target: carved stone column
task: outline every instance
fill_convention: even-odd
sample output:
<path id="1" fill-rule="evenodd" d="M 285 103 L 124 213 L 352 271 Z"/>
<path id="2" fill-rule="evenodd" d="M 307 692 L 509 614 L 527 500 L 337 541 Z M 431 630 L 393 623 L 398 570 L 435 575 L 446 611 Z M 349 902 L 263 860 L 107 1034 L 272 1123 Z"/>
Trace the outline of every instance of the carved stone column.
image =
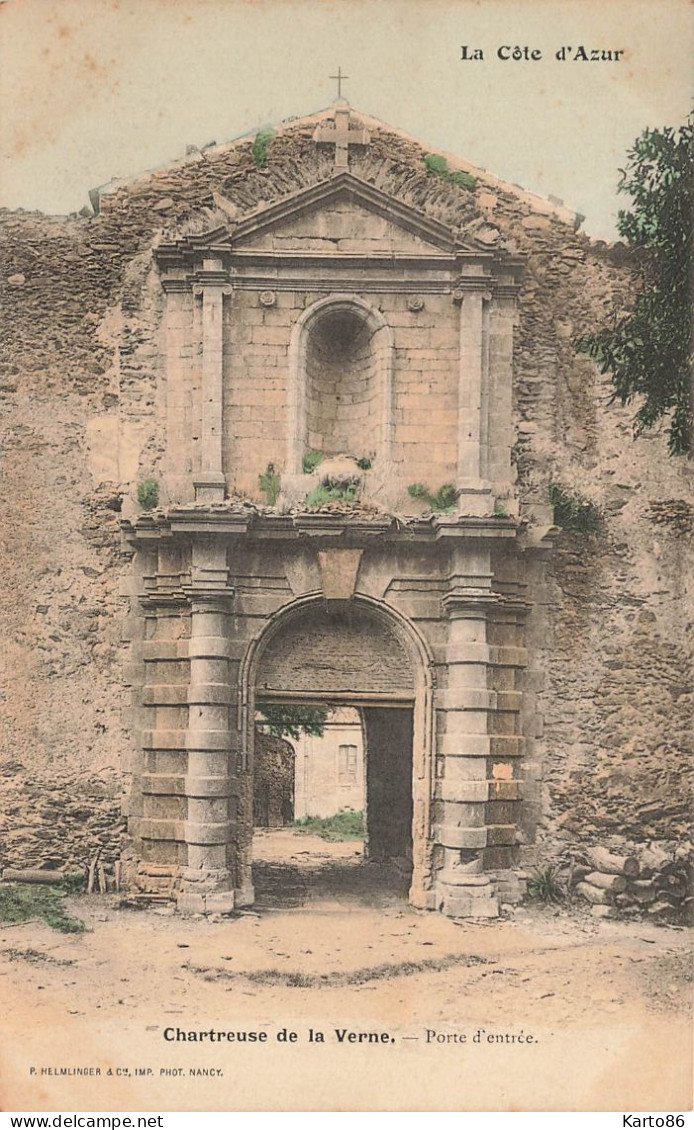
<path id="1" fill-rule="evenodd" d="M 187 592 L 191 610 L 191 635 L 189 643 L 190 681 L 188 690 L 187 773 L 185 781 L 187 865 L 183 873 L 183 889 L 179 899 L 179 909 L 198 912 L 228 911 L 234 908 L 234 875 L 229 865 L 236 824 L 237 794 L 230 719 L 232 697 L 229 667 L 231 603 L 234 591 L 228 586 L 225 545 L 222 539 L 197 537 L 193 543 L 192 583 Z"/>
<path id="2" fill-rule="evenodd" d="M 487 772 L 491 749 L 488 720 L 493 698 L 487 684 L 490 650 L 487 640 L 487 614 L 498 598 L 492 591 L 488 551 L 480 550 L 473 554 L 469 550 L 456 552 L 448 591 L 442 601 L 449 623 L 445 687 L 436 693 L 440 764 L 436 795 L 439 818 L 436 829 L 436 841 L 443 850 L 443 868 L 437 873 L 436 906 L 448 915 L 495 917 L 498 913 L 498 904 L 489 877 L 483 874 L 483 852 L 487 845 L 486 806 L 489 796 Z"/>
<path id="3" fill-rule="evenodd" d="M 196 501 L 207 503 L 223 501 L 225 494 L 225 481 L 222 458 L 223 424 L 223 332 L 224 296 L 231 294 L 227 273 L 222 268 L 221 259 L 204 259 L 202 271 L 198 271 L 195 277 L 194 294 L 202 299 L 202 424 L 200 469 L 194 480 Z"/>

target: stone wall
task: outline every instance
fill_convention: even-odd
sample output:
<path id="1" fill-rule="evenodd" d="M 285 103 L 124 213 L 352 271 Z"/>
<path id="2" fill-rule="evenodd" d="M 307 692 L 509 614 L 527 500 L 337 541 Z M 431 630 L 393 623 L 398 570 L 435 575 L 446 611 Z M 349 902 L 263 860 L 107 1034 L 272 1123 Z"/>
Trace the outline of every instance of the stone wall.
<path id="1" fill-rule="evenodd" d="M 182 487 L 167 473 L 162 296 L 150 249 L 165 231 L 200 230 L 223 222 L 214 193 L 220 193 L 239 214 L 331 175 L 330 157 L 311 142 L 314 123 L 298 122 L 277 133 L 264 170 L 254 169 L 250 140 L 211 149 L 104 195 L 101 214 L 91 219 L 58 219 L 18 212 L 1 214 L 3 327 L 0 390 L 3 413 L 3 552 L 0 618 L 4 672 L 1 720 L 6 863 L 38 864 L 44 841 L 46 860 L 69 862 L 116 849 L 116 781 L 129 770 L 134 746 L 121 710 L 128 705 L 128 648 L 121 644 L 129 563 L 120 546 L 118 519 L 136 513 L 136 483 L 149 476 L 161 481 L 164 504 Z M 426 172 L 416 143 L 369 122 L 372 143 L 352 163 L 353 173 L 488 247 L 499 243 L 526 256 L 514 357 L 514 466 L 528 540 L 551 521 L 546 488 L 551 481 L 592 500 L 603 516 L 597 535 L 560 534 L 553 564 L 532 593 L 540 611 L 532 628 L 535 694 L 546 723 L 536 737 L 534 761 L 543 816 L 538 846 L 547 856 L 570 840 L 597 839 L 607 830 L 637 837 L 679 838 L 687 817 L 691 730 L 692 500 L 691 465 L 668 457 L 663 434 L 633 440 L 630 410 L 610 403 L 610 385 L 571 342 L 628 301 L 632 283 L 625 254 L 591 242 L 540 202 L 480 174 L 476 190 L 467 191 Z M 420 316 L 407 310 L 404 298 L 387 315 L 396 328 L 402 381 L 396 402 L 407 477 L 437 486 L 449 477 L 455 451 L 444 428 L 440 445 L 422 448 L 421 421 L 438 386 L 434 365 L 454 344 L 437 336 L 444 297 L 432 295 Z M 280 294 L 277 306 L 262 313 L 257 340 L 246 343 L 267 376 L 274 423 L 256 423 L 239 382 L 230 405 L 227 441 L 240 493 L 258 496 L 257 473 L 277 457 L 283 394 L 266 360 L 287 317 Z M 191 383 L 180 412 L 180 439 L 195 432 L 196 363 L 190 344 Z M 429 318 L 426 366 L 409 355 L 408 326 Z M 64 801 L 58 838 L 54 804 L 34 805 L 39 794 Z"/>
<path id="2" fill-rule="evenodd" d="M 294 816 L 295 770 L 296 757 L 294 748 L 288 741 L 257 729 L 254 737 L 255 761 L 253 779 L 253 823 L 255 827 L 280 827 L 291 824 Z"/>
<path id="3" fill-rule="evenodd" d="M 267 309 L 259 303 L 257 294 L 241 292 L 233 297 L 233 312 L 227 313 L 230 320 L 228 358 L 224 380 L 228 406 L 225 425 L 224 451 L 225 463 L 237 492 L 262 500 L 258 479 L 268 463 L 281 464 L 284 458 L 288 422 L 286 376 L 284 369 L 291 323 L 304 308 L 304 297 L 291 292 L 277 296 L 277 306 Z"/>
<path id="4" fill-rule="evenodd" d="M 227 329 L 224 385 L 227 408 L 224 443 L 225 467 L 233 492 L 263 502 L 258 478 L 270 462 L 282 468 L 287 441 L 289 392 L 287 374 L 291 327 L 312 304 L 328 296 L 328 290 L 278 291 L 274 305 L 266 309 L 254 292 L 236 292 L 226 313 Z M 429 294 L 422 310 L 408 310 L 407 295 L 394 294 L 375 298 L 394 335 L 394 467 L 402 503 L 407 497 L 406 484 L 425 481 L 435 490 L 456 478 L 458 346 L 456 327 L 457 310 L 448 295 Z M 312 378 L 316 335 L 320 336 L 321 320 L 309 339 L 307 424 L 306 447 L 332 454 L 346 452 L 359 458 L 373 458 L 378 450 L 376 335 L 364 328 L 342 371 L 336 358 L 332 380 L 327 381 L 323 357 L 320 389 Z M 184 448 L 194 460 L 194 446 L 187 438 Z M 184 361 L 193 346 L 183 338 Z M 196 385 L 194 368 L 190 377 L 190 395 Z M 336 339 L 332 327 L 327 328 L 331 340 Z"/>
<path id="5" fill-rule="evenodd" d="M 34 868 L 60 868 L 66 866 L 73 872 L 85 871 L 97 856 L 101 865 L 112 865 L 120 858 L 125 823 L 120 806 L 121 782 L 116 775 L 81 776 L 69 767 L 60 770 L 54 779 L 41 773 L 29 774 L 20 762 L 7 761 L 2 764 L 2 812 L 0 816 L 0 870 L 7 867 Z"/>

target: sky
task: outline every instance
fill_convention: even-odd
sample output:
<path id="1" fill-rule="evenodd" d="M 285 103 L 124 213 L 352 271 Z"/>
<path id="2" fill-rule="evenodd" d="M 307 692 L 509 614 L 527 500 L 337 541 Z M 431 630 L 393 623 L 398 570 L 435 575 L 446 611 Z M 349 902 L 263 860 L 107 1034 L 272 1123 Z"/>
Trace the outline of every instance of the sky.
<path id="1" fill-rule="evenodd" d="M 349 76 L 343 88 L 353 107 L 411 134 L 428 147 L 449 152 L 540 195 L 558 197 L 587 217 L 583 229 L 596 238 L 614 239 L 616 210 L 629 202 L 616 194 L 618 171 L 633 140 L 645 128 L 681 124 L 691 107 L 694 54 L 694 8 L 689 0 L 0 0 L 0 205 L 59 214 L 79 210 L 88 200 L 88 190 L 115 177 L 127 178 L 184 156 L 186 146 L 226 141 L 263 126 L 326 108 L 336 95 L 336 67 Z M 560 47 L 624 52 L 618 61 L 557 60 Z M 539 50 L 542 58 L 499 59 L 498 48 Z M 483 58 L 461 60 L 462 46 L 483 52 Z"/>

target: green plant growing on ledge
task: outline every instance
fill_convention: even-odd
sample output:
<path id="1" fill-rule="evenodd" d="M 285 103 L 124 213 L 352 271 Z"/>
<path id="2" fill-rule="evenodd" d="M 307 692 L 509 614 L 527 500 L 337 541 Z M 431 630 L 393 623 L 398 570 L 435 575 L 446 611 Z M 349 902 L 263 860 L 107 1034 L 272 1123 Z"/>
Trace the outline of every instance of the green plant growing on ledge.
<path id="1" fill-rule="evenodd" d="M 268 463 L 265 472 L 259 476 L 259 483 L 261 491 L 265 494 L 268 506 L 275 506 L 280 492 L 280 475 L 275 469 L 273 463 Z"/>
<path id="2" fill-rule="evenodd" d="M 529 899 L 549 904 L 555 904 L 563 900 L 565 896 L 565 892 L 557 876 L 555 869 L 551 866 L 544 869 L 536 869 L 529 878 L 527 888 L 527 895 Z"/>
<path id="3" fill-rule="evenodd" d="M 150 510 L 156 507 L 159 501 L 159 486 L 156 480 L 149 478 L 141 481 L 137 488 L 137 500 L 142 509 L 146 510 Z"/>
<path id="4" fill-rule="evenodd" d="M 476 187 L 477 181 L 472 175 L 460 170 L 456 171 L 449 169 L 447 159 L 441 155 L 429 153 L 422 158 L 428 173 L 436 176 L 443 180 L 470 191 Z"/>
<path id="5" fill-rule="evenodd" d="M 310 474 L 318 467 L 325 457 L 323 453 L 313 449 L 308 449 L 304 455 L 302 461 L 302 471 L 306 474 Z"/>
<path id="6" fill-rule="evenodd" d="M 269 146 L 274 137 L 274 130 L 270 128 L 264 128 L 257 133 L 254 139 L 251 152 L 256 169 L 260 169 L 266 166 Z"/>
<path id="7" fill-rule="evenodd" d="M 326 476 L 317 487 L 306 496 L 306 504 L 308 508 L 316 508 L 334 501 L 355 502 L 357 497 L 358 479 L 337 479 Z"/>
<path id="8" fill-rule="evenodd" d="M 553 518 L 554 524 L 568 531 L 579 533 L 593 533 L 599 531 L 601 518 L 600 512 L 594 503 L 578 495 L 574 496 L 570 495 L 558 484 L 550 484 L 549 491 L 549 499 L 553 509 Z"/>
<path id="9" fill-rule="evenodd" d="M 509 513 L 505 506 L 499 500 L 495 500 L 493 512 L 493 517 L 502 519 L 506 519 L 510 517 Z"/>
<path id="10" fill-rule="evenodd" d="M 443 484 L 434 495 L 425 484 L 415 483 L 409 485 L 407 489 L 410 497 L 420 500 L 426 503 L 433 512 L 442 512 L 451 510 L 454 506 L 458 497 L 458 492 L 454 485 L 449 483 Z"/>
<path id="11" fill-rule="evenodd" d="M 363 471 L 369 471 L 372 467 L 372 459 L 368 457 L 362 457 L 356 460 L 359 469 Z"/>

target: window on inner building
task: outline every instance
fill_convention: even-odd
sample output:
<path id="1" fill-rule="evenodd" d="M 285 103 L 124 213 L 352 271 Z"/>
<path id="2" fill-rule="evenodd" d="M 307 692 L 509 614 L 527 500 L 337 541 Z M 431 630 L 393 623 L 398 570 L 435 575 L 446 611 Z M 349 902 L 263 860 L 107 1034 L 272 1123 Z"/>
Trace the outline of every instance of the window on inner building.
<path id="1" fill-rule="evenodd" d="M 351 784 L 356 782 L 357 778 L 357 745 L 340 745 L 338 759 L 338 778 L 339 784 Z"/>

